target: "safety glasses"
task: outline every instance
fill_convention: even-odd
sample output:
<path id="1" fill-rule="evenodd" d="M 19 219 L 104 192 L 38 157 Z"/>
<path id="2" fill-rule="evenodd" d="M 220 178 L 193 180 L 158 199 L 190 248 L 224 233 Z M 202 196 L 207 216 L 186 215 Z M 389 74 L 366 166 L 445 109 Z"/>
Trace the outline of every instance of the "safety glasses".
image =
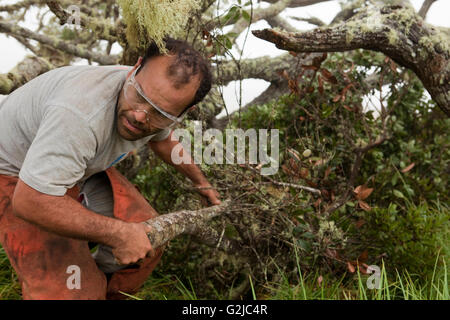
<path id="1" fill-rule="evenodd" d="M 141 112 L 145 113 L 146 117 L 146 124 L 151 124 L 156 127 L 164 128 L 171 127 L 177 124 L 182 122 L 186 114 L 186 110 L 178 117 L 172 115 L 163 110 L 154 103 L 144 93 L 141 87 L 137 81 L 136 82 L 135 76 L 140 67 L 139 65 L 134 71 L 128 80 L 126 81 L 124 94 L 128 104 L 132 107 L 135 112 Z"/>

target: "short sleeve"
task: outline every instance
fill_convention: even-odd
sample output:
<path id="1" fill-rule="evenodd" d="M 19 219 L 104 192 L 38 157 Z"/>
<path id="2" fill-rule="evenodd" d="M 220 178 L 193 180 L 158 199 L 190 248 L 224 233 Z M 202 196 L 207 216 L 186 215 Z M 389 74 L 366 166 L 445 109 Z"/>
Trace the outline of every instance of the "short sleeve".
<path id="1" fill-rule="evenodd" d="M 161 141 L 166 139 L 170 134 L 172 130 L 168 128 L 164 128 L 153 136 L 151 138 L 149 141 Z"/>
<path id="2" fill-rule="evenodd" d="M 65 194 L 67 189 L 71 188 L 84 176 L 88 161 L 95 156 L 97 144 L 95 136 L 87 121 L 70 109 L 63 107 L 52 107 L 48 108 L 40 124 L 36 135 L 27 153 L 23 164 L 19 174 L 20 179 L 35 190 L 50 195 L 61 196 Z"/>

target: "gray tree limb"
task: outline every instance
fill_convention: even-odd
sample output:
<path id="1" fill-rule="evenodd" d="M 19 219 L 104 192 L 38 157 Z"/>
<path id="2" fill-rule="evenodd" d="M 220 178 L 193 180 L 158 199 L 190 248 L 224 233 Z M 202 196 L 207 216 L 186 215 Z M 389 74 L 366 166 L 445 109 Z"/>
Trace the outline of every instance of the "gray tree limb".
<path id="1" fill-rule="evenodd" d="M 42 58 L 34 56 L 27 56 L 24 60 L 20 62 L 9 72 L 5 74 L 0 74 L 0 94 L 6 95 L 27 82 L 41 74 L 46 72 L 52 69 L 53 67 L 48 61 Z"/>
<path id="2" fill-rule="evenodd" d="M 299 7 L 308 6 L 319 3 L 324 2 L 331 1 L 329 0 L 292 0 L 288 6 L 288 7 L 293 8 Z M 275 3 L 279 0 L 265 0 L 265 2 L 271 3 Z"/>
<path id="3" fill-rule="evenodd" d="M 290 32 L 296 32 L 298 31 L 297 28 L 293 27 L 290 23 L 278 15 L 277 16 L 269 17 L 268 17 L 265 19 L 273 29 L 274 28 L 276 27 L 284 30 Z"/>
<path id="4" fill-rule="evenodd" d="M 414 10 L 407 6 L 394 5 L 396 6 L 371 6 L 364 8 L 356 15 L 348 21 L 326 28 L 316 29 L 312 31 L 299 33 L 280 32 L 270 29 L 253 31 L 254 35 L 262 39 L 272 42 L 280 49 L 298 52 L 330 52 L 354 50 L 359 48 L 383 52 L 399 64 L 414 71 L 439 107 L 448 115 L 450 115 L 450 69 L 449 65 L 450 53 L 449 37 L 438 29 L 426 24 L 423 20 Z"/>
<path id="5" fill-rule="evenodd" d="M 307 22 L 307 23 L 318 26 L 320 27 L 325 25 L 325 23 L 319 19 L 315 17 L 306 18 L 296 17 L 293 16 L 292 19 L 299 21 Z"/>
<path id="6" fill-rule="evenodd" d="M 272 17 L 276 16 L 280 13 L 290 4 L 292 0 L 282 0 L 276 2 L 267 8 L 263 8 L 254 10 L 251 19 L 252 23 Z M 248 27 L 249 22 L 242 18 L 234 24 L 231 33 L 239 34 Z"/>
<path id="7" fill-rule="evenodd" d="M 32 39 L 56 49 L 63 51 L 72 55 L 90 60 L 95 61 L 103 65 L 110 65 L 117 64 L 120 58 L 116 55 L 106 55 L 84 49 L 82 47 L 71 44 L 66 41 L 59 39 L 54 38 L 34 32 L 28 29 L 13 24 L 0 19 L 0 32 L 17 35 L 28 39 Z"/>
<path id="8" fill-rule="evenodd" d="M 43 0 L 25 0 L 14 3 L 16 4 L 4 5 L 0 6 L 0 11 L 5 12 L 11 12 L 19 10 L 25 8 L 27 8 L 33 5 L 39 4 L 43 2 Z"/>
<path id="9" fill-rule="evenodd" d="M 425 0 L 420 9 L 418 13 L 423 19 L 425 19 L 427 14 L 433 3 L 437 1 L 438 0 Z"/>
<path id="10" fill-rule="evenodd" d="M 117 30 L 124 30 L 124 27 L 115 26 L 111 24 L 104 19 L 98 17 L 92 18 L 83 14 L 80 12 L 79 18 L 81 27 L 90 29 L 98 38 L 114 42 L 114 41 L 118 40 L 118 36 L 124 37 L 124 33 Z M 53 1 L 47 0 L 46 3 L 49 8 L 55 15 L 60 20 L 60 24 L 64 26 L 72 15 L 72 14 L 67 11 L 63 9 L 58 1 Z"/>
<path id="11" fill-rule="evenodd" d="M 275 57 L 263 56 L 263 57 L 241 60 L 239 69 L 235 62 L 231 61 L 226 62 L 219 65 L 220 71 L 220 84 L 225 85 L 232 81 L 252 78 L 265 80 L 270 82 L 281 78 L 279 74 L 281 71 L 290 69 L 296 61 L 296 58 L 289 54 L 286 54 Z"/>

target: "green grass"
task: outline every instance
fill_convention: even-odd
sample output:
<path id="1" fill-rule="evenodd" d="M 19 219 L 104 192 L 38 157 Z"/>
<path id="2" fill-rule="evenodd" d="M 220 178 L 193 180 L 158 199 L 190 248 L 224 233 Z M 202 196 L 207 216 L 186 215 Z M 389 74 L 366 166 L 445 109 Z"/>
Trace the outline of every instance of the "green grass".
<path id="1" fill-rule="evenodd" d="M 445 257 L 438 255 L 433 273 L 425 279 L 410 273 L 406 270 L 401 272 L 397 271 L 394 275 L 389 275 L 386 271 L 384 262 L 380 269 L 379 283 L 370 282 L 376 285 L 373 289 L 369 288 L 368 281 L 371 276 L 373 280 L 373 275 L 364 275 L 360 273 L 358 269 L 350 278 L 344 279 L 349 275 L 344 275 L 341 279 L 337 280 L 329 275 L 310 274 L 306 275 L 299 271 L 298 277 L 296 283 L 289 282 L 284 274 L 281 274 L 282 282 L 265 286 L 268 292 L 268 299 L 287 300 L 309 300 L 313 299 L 318 300 L 450 300 L 449 291 L 447 263 Z"/>
<path id="2" fill-rule="evenodd" d="M 16 300 L 21 299 L 21 291 L 19 283 L 16 274 L 10 264 L 3 248 L 0 245 L 0 300 Z"/>
<path id="3" fill-rule="evenodd" d="M 379 288 L 370 289 L 367 284 L 370 275 L 361 274 L 359 270 L 353 274 L 345 275 L 338 279 L 331 275 L 305 274 L 300 271 L 295 282 L 289 281 L 286 275 L 281 272 L 279 274 L 281 279 L 279 282 L 256 286 L 250 276 L 250 297 L 254 300 L 363 300 L 450 300 L 449 291 L 447 263 L 442 255 L 437 257 L 433 273 L 429 277 L 424 279 L 405 270 L 391 275 L 387 273 L 384 264 L 380 267 Z M 191 282 L 185 283 L 176 276 L 159 275 L 148 280 L 141 292 L 132 298 L 137 299 L 169 299 L 198 300 L 194 287 Z M 199 299 L 212 299 L 223 300 L 227 299 L 226 295 L 217 294 L 213 297 L 203 297 Z"/>
<path id="4" fill-rule="evenodd" d="M 450 300 L 447 263 L 443 256 L 438 256 L 433 273 L 428 278 L 423 279 L 407 271 L 397 272 L 393 275 L 388 275 L 384 263 L 381 267 L 380 289 L 369 289 L 367 285 L 368 275 L 364 275 L 357 271 L 349 278 L 345 275 L 338 279 L 331 275 L 307 274 L 302 273 L 299 268 L 298 276 L 295 282 L 289 280 L 281 271 L 280 274 L 281 282 L 256 286 L 250 277 L 250 297 L 255 300 L 263 300 L 267 299 L 278 300 L 396 300 Z M 195 292 L 195 288 L 191 281 L 182 281 L 177 276 L 160 274 L 156 272 L 145 284 L 141 291 L 135 295 L 127 295 L 129 299 L 144 300 L 186 300 L 213 299 L 222 300 L 227 299 L 227 295 L 216 292 L 214 297 L 198 297 Z M 15 299 L 20 299 L 20 289 L 17 277 L 10 266 L 3 249 L 0 249 L 0 300 Z"/>

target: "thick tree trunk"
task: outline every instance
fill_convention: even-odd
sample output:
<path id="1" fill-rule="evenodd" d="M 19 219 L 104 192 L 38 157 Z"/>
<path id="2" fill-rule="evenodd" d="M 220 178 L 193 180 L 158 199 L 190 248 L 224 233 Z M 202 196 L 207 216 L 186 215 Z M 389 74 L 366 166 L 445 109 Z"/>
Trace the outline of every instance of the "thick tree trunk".
<path id="1" fill-rule="evenodd" d="M 254 35 L 260 38 L 274 43 L 278 48 L 298 52 L 331 52 L 352 50 L 360 48 L 382 52 L 401 65 L 414 71 L 439 107 L 450 117 L 450 49 L 449 38 L 447 34 L 425 23 L 421 17 L 410 7 L 398 5 L 388 6 L 372 6 L 363 9 L 356 15 L 347 21 L 328 28 L 323 28 L 301 33 L 290 33 L 269 29 L 253 31 Z"/>

